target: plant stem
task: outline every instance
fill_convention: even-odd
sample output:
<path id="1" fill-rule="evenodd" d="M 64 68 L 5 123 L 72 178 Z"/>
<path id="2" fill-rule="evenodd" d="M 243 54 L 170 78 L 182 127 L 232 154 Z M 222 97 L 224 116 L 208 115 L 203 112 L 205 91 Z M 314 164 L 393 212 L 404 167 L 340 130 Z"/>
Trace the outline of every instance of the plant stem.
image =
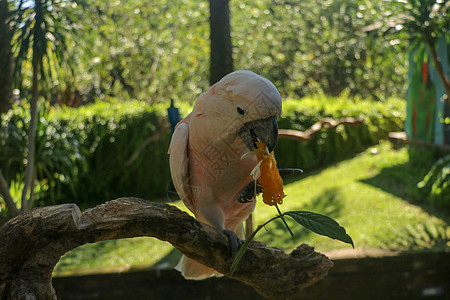
<path id="1" fill-rule="evenodd" d="M 230 274 L 233 274 L 237 267 L 245 252 L 248 247 L 248 246 L 256 234 L 269 223 L 274 220 L 283 216 L 279 215 L 272 218 L 268 221 L 263 224 L 258 226 L 254 232 L 249 236 L 236 254 L 230 268 Z"/>
<path id="2" fill-rule="evenodd" d="M 281 212 L 277 204 L 275 204 L 275 206 L 279 214 L 279 216 L 282 220 L 292 237 L 294 236 L 294 235 L 288 225 L 284 218 L 284 216 Z"/>

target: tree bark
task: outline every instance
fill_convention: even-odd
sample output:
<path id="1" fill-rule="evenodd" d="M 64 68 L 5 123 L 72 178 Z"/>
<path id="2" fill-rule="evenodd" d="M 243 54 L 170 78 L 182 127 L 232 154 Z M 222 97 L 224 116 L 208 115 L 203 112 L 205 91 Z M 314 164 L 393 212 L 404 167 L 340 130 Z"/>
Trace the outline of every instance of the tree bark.
<path id="1" fill-rule="evenodd" d="M 233 71 L 232 47 L 231 34 L 230 21 L 229 0 L 210 0 L 210 84 L 212 85 L 220 80 L 224 76 Z"/>
<path id="2" fill-rule="evenodd" d="M 315 252 L 313 248 L 305 244 L 301 245 L 289 255 L 278 249 L 267 247 L 257 242 L 252 242 L 235 272 L 230 276 L 229 269 L 232 261 L 228 238 L 223 233 L 210 226 L 200 223 L 186 213 L 170 205 L 154 203 L 136 198 L 123 198 L 110 201 L 81 213 L 76 204 L 68 204 L 38 208 L 12 219 L 0 229 L 0 239 L 2 243 L 0 250 L 0 299 L 56 299 L 56 295 L 51 283 L 51 276 L 54 267 L 64 253 L 83 244 L 106 240 L 144 236 L 154 237 L 169 242 L 185 255 L 219 271 L 225 275 L 251 286 L 262 295 L 270 299 L 297 299 L 299 291 L 324 277 L 333 264 L 326 256 Z"/>

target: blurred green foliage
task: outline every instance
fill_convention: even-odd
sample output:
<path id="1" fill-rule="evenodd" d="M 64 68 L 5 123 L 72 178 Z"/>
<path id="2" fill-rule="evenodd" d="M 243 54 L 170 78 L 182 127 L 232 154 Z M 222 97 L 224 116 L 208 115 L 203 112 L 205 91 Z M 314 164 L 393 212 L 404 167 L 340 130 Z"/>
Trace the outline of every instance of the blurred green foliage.
<path id="1" fill-rule="evenodd" d="M 38 114 L 36 139 L 35 178 L 39 183 L 36 189 L 36 200 L 38 205 L 44 205 L 54 204 L 60 200 L 62 186 L 69 189 L 75 195 L 78 182 L 78 176 L 82 171 L 87 169 L 87 164 L 79 138 L 58 120 L 48 120 L 51 108 L 47 102 L 40 104 L 41 109 Z M 14 105 L 9 112 L 1 116 L 0 139 L 0 165 L 6 178 L 11 183 L 12 195 L 18 195 L 23 187 L 23 179 L 25 172 L 26 150 L 28 129 L 30 122 L 29 106 L 27 102 Z M 13 198 L 18 201 L 19 196 Z"/>
<path id="2" fill-rule="evenodd" d="M 82 24 L 84 31 L 80 45 L 89 50 L 85 51 L 77 50 L 78 40 L 72 43 L 72 50 L 78 53 L 74 87 L 90 100 L 95 96 L 102 98 L 109 96 L 129 97 L 150 102 L 166 101 L 170 98 L 190 102 L 194 100 L 195 96 L 208 87 L 209 36 L 209 3 L 205 1 L 182 0 L 178 1 L 161 0 L 148 2 L 140 0 L 118 1 L 97 0 L 88 2 Z"/>
<path id="3" fill-rule="evenodd" d="M 436 44 L 440 37 L 443 35 L 449 38 L 450 28 L 449 17 L 448 15 L 450 7 L 447 0 L 409 0 L 404 2 L 403 10 L 404 18 L 404 26 L 409 36 L 411 43 L 415 44 L 419 44 L 424 42 L 431 46 L 432 45 Z"/>
<path id="4" fill-rule="evenodd" d="M 441 158 L 435 162 L 431 169 L 421 182 L 417 185 L 422 193 L 428 201 L 434 205 L 450 209 L 450 154 Z"/>
<path id="5" fill-rule="evenodd" d="M 272 80 L 283 95 L 297 98 L 322 93 L 336 97 L 346 89 L 353 95 L 383 100 L 391 96 L 404 96 L 407 70 L 406 59 L 408 43 L 401 28 L 393 25 L 393 18 L 403 11 L 405 5 L 397 1 L 335 0 L 318 1 L 263 0 L 230 1 L 234 64 L 235 69 L 250 69 Z M 86 101 L 93 101 L 96 95 L 102 99 L 109 96 L 137 99 L 152 102 L 166 101 L 171 98 L 180 101 L 193 102 L 198 94 L 208 88 L 209 50 L 209 2 L 205 0 L 153 1 L 133 0 L 127 1 L 85 0 L 80 14 L 80 5 L 72 8 L 71 15 L 77 17 L 77 36 L 66 42 L 67 55 L 71 58 L 74 77 L 52 81 L 49 85 L 54 87 L 53 101 L 57 103 L 63 88 L 81 94 Z M 24 72 L 25 79 L 30 73 Z"/>
<path id="6" fill-rule="evenodd" d="M 269 78 L 285 94 L 299 96 L 312 95 L 322 92 L 328 95 L 337 96 L 347 88 L 352 95 L 381 99 L 403 95 L 405 87 L 407 44 L 401 42 L 402 35 L 386 32 L 382 26 L 401 9 L 401 4 L 389 1 L 332 0 L 320 1 L 258 0 L 254 1 L 239 1 L 231 5 L 233 20 L 232 28 L 235 50 L 235 68 L 249 68 Z M 371 25 L 378 25 L 375 30 L 370 30 Z"/>

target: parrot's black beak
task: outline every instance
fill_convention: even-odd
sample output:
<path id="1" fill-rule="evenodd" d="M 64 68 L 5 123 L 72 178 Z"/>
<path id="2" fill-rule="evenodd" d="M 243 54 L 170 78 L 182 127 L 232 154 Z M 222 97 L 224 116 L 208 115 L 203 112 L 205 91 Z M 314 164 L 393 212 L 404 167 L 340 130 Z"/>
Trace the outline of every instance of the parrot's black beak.
<path id="1" fill-rule="evenodd" d="M 255 150 L 256 146 L 256 142 L 260 141 L 264 143 L 268 148 L 271 153 L 275 147 L 277 143 L 278 137 L 278 130 L 277 117 L 273 116 L 266 119 L 262 119 L 249 122 L 244 124 L 242 128 L 239 131 L 239 135 L 242 139 L 250 151 Z"/>

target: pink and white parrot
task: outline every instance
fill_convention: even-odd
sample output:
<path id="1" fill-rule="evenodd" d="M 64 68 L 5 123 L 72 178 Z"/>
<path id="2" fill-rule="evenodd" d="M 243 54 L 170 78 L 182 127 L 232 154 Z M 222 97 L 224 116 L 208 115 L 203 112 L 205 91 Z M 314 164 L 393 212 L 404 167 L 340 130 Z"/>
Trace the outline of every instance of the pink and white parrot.
<path id="1" fill-rule="evenodd" d="M 241 161 L 242 155 L 255 149 L 255 142 L 260 141 L 267 145 L 270 152 L 274 149 L 278 138 L 277 116 L 282 112 L 282 100 L 277 88 L 268 80 L 250 71 L 240 70 L 227 75 L 199 96 L 191 113 L 179 122 L 173 134 L 169 149 L 171 175 L 176 191 L 187 207 L 195 216 L 198 221 L 208 224 L 225 233 L 233 246 L 233 237 L 239 241 L 238 237 L 244 239 L 243 223 L 254 210 L 255 201 L 251 201 L 252 193 L 248 197 L 240 193 L 244 190 L 253 191 L 254 183 L 250 173 L 257 163 L 256 157 L 251 156 Z M 186 279 L 200 280 L 213 276 L 221 276 L 218 272 L 184 256 L 176 267 Z"/>

